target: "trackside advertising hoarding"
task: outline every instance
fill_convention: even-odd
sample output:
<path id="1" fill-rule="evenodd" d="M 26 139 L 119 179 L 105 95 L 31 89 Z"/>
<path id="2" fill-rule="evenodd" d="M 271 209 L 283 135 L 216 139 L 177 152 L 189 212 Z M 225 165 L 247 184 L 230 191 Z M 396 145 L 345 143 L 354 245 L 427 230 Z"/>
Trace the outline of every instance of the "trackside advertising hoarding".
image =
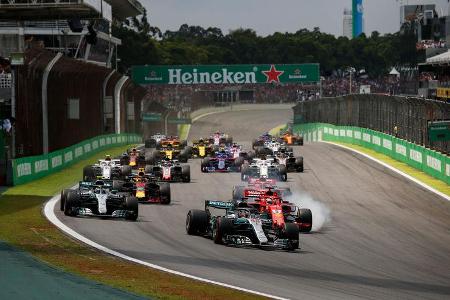
<path id="1" fill-rule="evenodd" d="M 17 185 L 29 182 L 51 174 L 61 170 L 99 151 L 115 146 L 142 143 L 142 137 L 135 134 L 109 134 L 95 137 L 66 148 L 42 155 L 19 158 L 12 161 L 13 173 L 13 185 Z"/>
<path id="2" fill-rule="evenodd" d="M 450 185 L 450 156 L 426 148 L 395 137 L 387 134 L 364 128 L 349 126 L 338 126 L 330 124 L 318 123 L 311 123 L 307 124 L 300 124 L 294 125 L 294 131 L 303 135 L 306 141 L 327 141 L 348 143 L 361 146 L 383 154 L 404 163 L 446 183 Z"/>
<path id="3" fill-rule="evenodd" d="M 132 68 L 132 79 L 137 84 L 217 84 L 244 84 L 267 83 L 290 83 L 319 82 L 320 78 L 319 68 L 319 64 L 268 64 L 264 65 L 217 65 L 167 66 L 153 66 L 149 65 L 143 66 L 136 66 Z"/>

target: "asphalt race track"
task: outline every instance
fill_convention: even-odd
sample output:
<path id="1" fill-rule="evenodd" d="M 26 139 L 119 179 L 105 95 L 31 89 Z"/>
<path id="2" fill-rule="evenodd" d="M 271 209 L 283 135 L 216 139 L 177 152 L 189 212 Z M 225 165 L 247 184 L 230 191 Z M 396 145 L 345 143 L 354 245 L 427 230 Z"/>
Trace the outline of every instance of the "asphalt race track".
<path id="1" fill-rule="evenodd" d="M 329 210 L 331 218 L 319 231 L 301 235 L 301 250 L 296 252 L 272 251 L 257 249 L 242 249 L 217 245 L 210 240 L 200 237 L 188 236 L 185 231 L 185 216 L 190 208 L 203 208 L 204 199 L 228 200 L 231 196 L 232 186 L 240 182 L 239 174 L 201 174 L 200 169 L 200 160 L 191 160 L 192 184 L 172 184 L 172 205 L 141 205 L 138 222 L 65 217 L 58 210 L 57 215 L 67 225 L 89 238 L 107 247 L 133 257 L 182 272 L 286 298 L 301 299 L 450 299 L 450 203 L 398 175 L 371 161 L 349 151 L 324 143 L 313 143 L 295 149 L 305 157 L 305 172 L 300 174 L 290 173 L 288 183 L 297 194 L 296 198 L 305 201 L 312 208 L 314 221 L 319 219 L 319 213 Z M 190 138 L 208 135 L 217 129 L 233 135 L 235 141 L 244 142 L 247 147 L 254 137 L 288 120 L 291 116 L 290 110 L 231 112 L 209 115 L 194 123 L 190 132 Z"/>

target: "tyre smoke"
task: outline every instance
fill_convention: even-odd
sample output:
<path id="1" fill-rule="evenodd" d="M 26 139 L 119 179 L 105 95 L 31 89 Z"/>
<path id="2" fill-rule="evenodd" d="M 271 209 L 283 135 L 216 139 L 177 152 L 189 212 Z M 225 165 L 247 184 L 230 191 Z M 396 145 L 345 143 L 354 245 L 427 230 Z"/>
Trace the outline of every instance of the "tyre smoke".
<path id="1" fill-rule="evenodd" d="M 316 232 L 321 230 L 323 226 L 331 220 L 331 210 L 323 203 L 312 198 L 312 196 L 306 193 L 296 193 L 294 192 L 288 200 L 295 204 L 301 208 L 308 208 L 311 210 L 313 219 L 312 230 Z"/>

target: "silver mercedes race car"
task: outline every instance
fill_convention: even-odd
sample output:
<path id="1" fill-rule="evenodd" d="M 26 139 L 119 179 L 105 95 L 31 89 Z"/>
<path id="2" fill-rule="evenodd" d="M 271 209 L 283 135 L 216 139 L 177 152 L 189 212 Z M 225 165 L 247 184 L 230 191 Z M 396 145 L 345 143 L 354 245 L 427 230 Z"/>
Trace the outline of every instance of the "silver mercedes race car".
<path id="1" fill-rule="evenodd" d="M 110 217 L 124 218 L 128 220 L 136 220 L 138 216 L 138 199 L 126 193 L 118 193 L 114 186 L 114 181 L 107 182 L 99 180 L 95 182 L 80 182 L 78 190 L 65 189 L 61 192 L 60 209 L 68 216 L 87 216 Z"/>

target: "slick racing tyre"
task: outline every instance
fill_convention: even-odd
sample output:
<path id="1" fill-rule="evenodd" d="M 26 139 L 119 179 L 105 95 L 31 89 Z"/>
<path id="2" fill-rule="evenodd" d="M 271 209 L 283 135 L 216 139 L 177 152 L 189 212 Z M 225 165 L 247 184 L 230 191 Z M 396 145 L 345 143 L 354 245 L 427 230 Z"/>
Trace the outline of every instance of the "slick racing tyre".
<path id="1" fill-rule="evenodd" d="M 125 177 L 131 175 L 132 171 L 132 167 L 128 165 L 123 165 L 125 166 L 121 166 L 121 175 L 123 179 Z"/>
<path id="2" fill-rule="evenodd" d="M 237 170 L 235 171 L 240 171 L 245 161 L 243 157 L 239 157 L 235 159 L 234 164 L 234 168 Z"/>
<path id="3" fill-rule="evenodd" d="M 171 195 L 170 184 L 166 182 L 163 182 L 159 184 L 160 186 L 160 200 L 161 204 L 163 204 L 167 205 L 171 203 Z"/>
<path id="4" fill-rule="evenodd" d="M 67 198 L 68 193 L 72 190 L 69 189 L 65 189 L 61 191 L 60 202 L 60 210 L 63 211 L 64 211 L 64 208 L 65 202 Z"/>
<path id="5" fill-rule="evenodd" d="M 146 165 L 144 171 L 145 174 L 149 174 L 153 173 L 153 165 Z"/>
<path id="6" fill-rule="evenodd" d="M 300 232 L 310 232 L 312 228 L 312 224 L 313 220 L 312 217 L 312 213 L 310 209 L 307 209 L 303 208 L 298 210 L 297 221 Z"/>
<path id="7" fill-rule="evenodd" d="M 214 243 L 218 244 L 222 244 L 224 243 L 224 239 L 228 234 L 232 232 L 233 224 L 232 220 L 227 218 L 219 217 L 217 217 L 215 227 L 213 230 L 213 239 Z"/>
<path id="8" fill-rule="evenodd" d="M 289 250 L 294 250 L 299 248 L 299 230 L 298 226 L 294 223 L 285 223 L 284 233 L 289 242 L 289 247 L 288 245 Z"/>
<path id="9" fill-rule="evenodd" d="M 303 172 L 304 170 L 303 157 L 297 157 L 295 160 L 296 173 L 297 172 Z"/>
<path id="10" fill-rule="evenodd" d="M 287 180 L 287 170 L 285 165 L 281 165 L 278 167 L 279 177 L 280 181 L 286 182 Z"/>
<path id="11" fill-rule="evenodd" d="M 189 183 L 191 181 L 190 172 L 190 165 L 183 165 L 182 168 L 182 181 L 186 183 Z"/>
<path id="12" fill-rule="evenodd" d="M 150 140 L 146 140 L 145 143 L 145 148 L 155 148 L 156 146 L 156 140 L 154 139 L 148 139 Z"/>
<path id="13" fill-rule="evenodd" d="M 201 164 L 201 172 L 206 173 L 208 172 L 208 170 L 210 159 L 207 157 L 206 157 L 202 159 Z"/>
<path id="14" fill-rule="evenodd" d="M 126 220 L 136 221 L 138 217 L 138 201 L 136 197 L 131 196 L 127 196 L 125 199 L 127 212 L 126 215 Z"/>
<path id="15" fill-rule="evenodd" d="M 244 163 L 241 167 L 241 181 L 247 181 L 248 179 L 250 168 L 250 166 L 246 163 Z"/>
<path id="16" fill-rule="evenodd" d="M 67 216 L 75 216 L 77 212 L 76 213 L 76 208 L 79 207 L 80 203 L 80 196 L 77 191 L 73 190 L 70 190 L 67 194 L 67 196 L 64 203 L 64 214 Z"/>
<path id="17" fill-rule="evenodd" d="M 208 219 L 207 214 L 205 211 L 195 209 L 191 209 L 188 213 L 186 219 L 186 232 L 190 235 L 204 234 L 206 232 Z"/>
<path id="18" fill-rule="evenodd" d="M 244 193 L 245 187 L 241 186 L 235 186 L 233 189 L 232 195 L 232 199 L 240 201 L 244 197 Z"/>
<path id="19" fill-rule="evenodd" d="M 83 167 L 83 181 L 85 181 L 89 182 L 95 180 L 95 174 L 93 169 L 91 165 L 90 165 Z"/>
<path id="20" fill-rule="evenodd" d="M 112 189 L 117 191 L 121 191 L 123 190 L 123 186 L 125 182 L 120 180 L 113 180 L 112 183 Z"/>

